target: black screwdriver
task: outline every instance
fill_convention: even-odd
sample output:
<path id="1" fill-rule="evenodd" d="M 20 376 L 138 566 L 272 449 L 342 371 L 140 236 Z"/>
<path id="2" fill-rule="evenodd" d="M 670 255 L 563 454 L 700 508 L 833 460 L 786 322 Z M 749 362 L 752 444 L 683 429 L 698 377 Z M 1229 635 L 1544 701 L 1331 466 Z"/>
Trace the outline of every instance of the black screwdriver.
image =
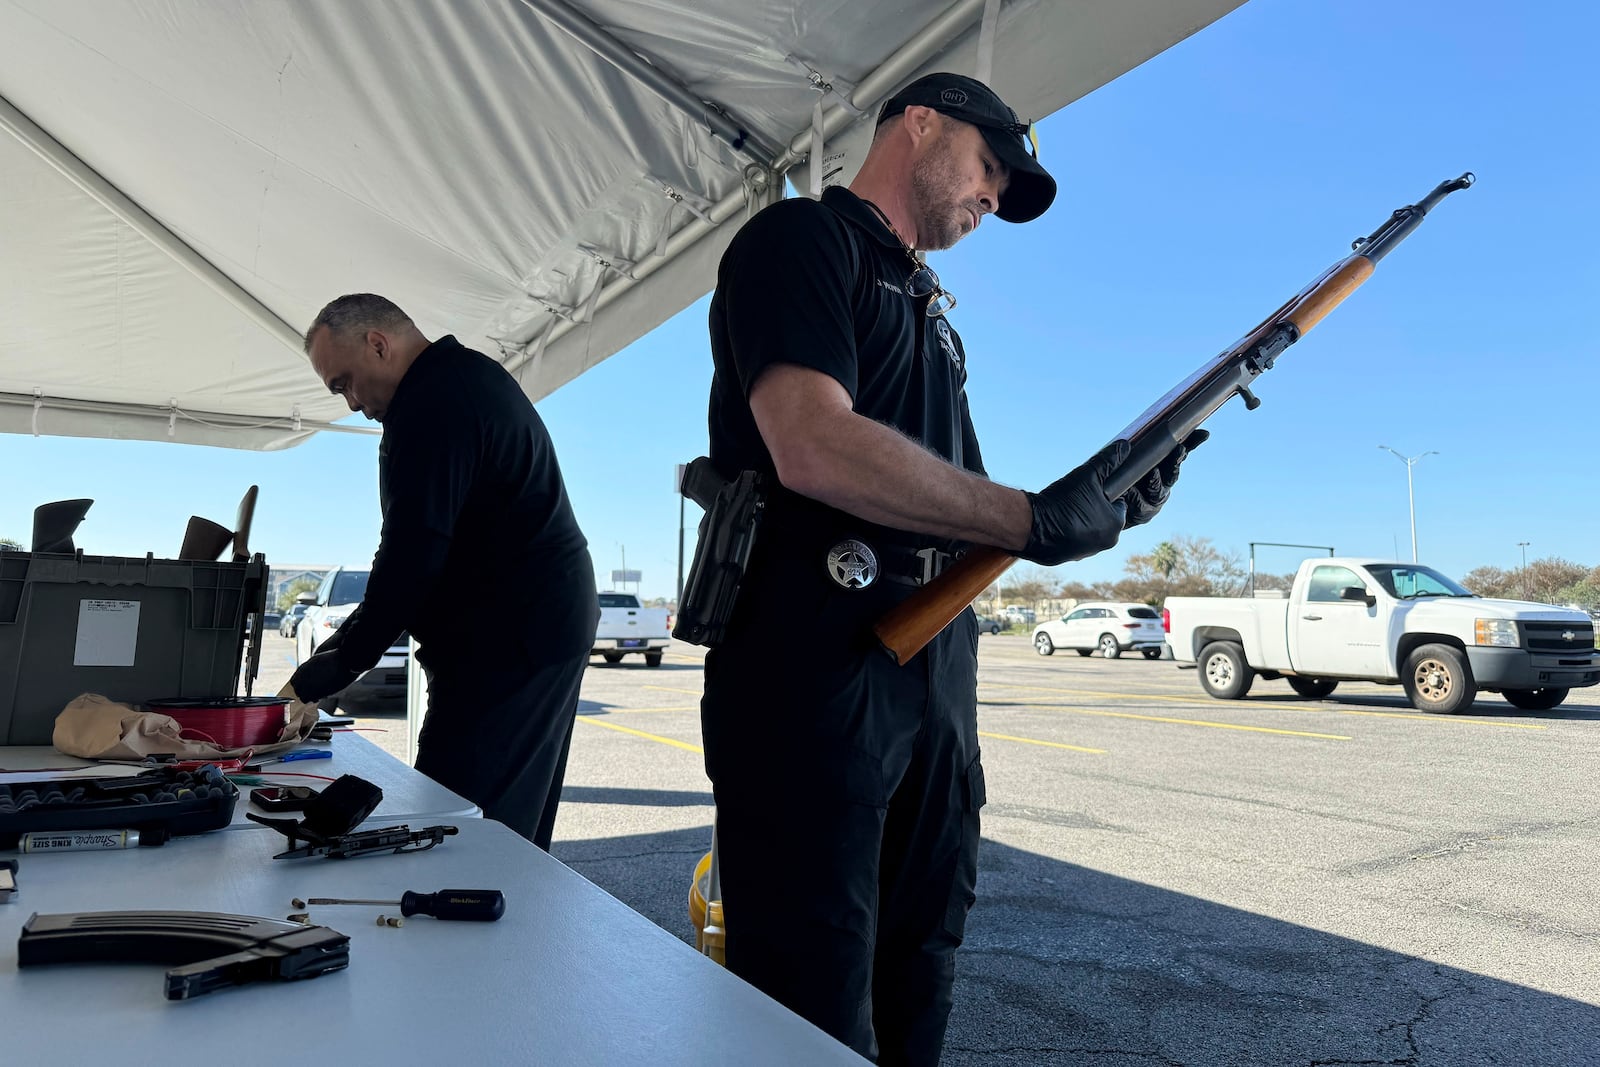
<path id="1" fill-rule="evenodd" d="M 312 897 L 303 903 L 309 905 L 365 905 L 398 906 L 403 917 L 421 914 L 444 920 L 479 921 L 496 921 L 504 915 L 504 894 L 499 890 L 446 889 L 431 893 L 405 891 L 399 901 Z M 302 902 L 296 899 L 295 906 L 301 906 Z"/>

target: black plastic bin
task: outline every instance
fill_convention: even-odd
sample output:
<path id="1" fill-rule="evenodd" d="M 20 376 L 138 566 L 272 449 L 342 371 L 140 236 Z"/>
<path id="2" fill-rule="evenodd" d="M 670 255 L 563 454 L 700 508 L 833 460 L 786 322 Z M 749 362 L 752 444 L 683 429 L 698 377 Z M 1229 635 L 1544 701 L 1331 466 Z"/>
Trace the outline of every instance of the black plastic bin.
<path id="1" fill-rule="evenodd" d="M 251 624 L 264 611 L 268 566 L 260 555 L 244 563 L 0 552 L 0 744 L 49 745 L 56 716 L 72 700 L 86 691 L 134 705 L 156 697 L 223 697 L 237 694 L 246 646 L 258 640 L 259 627 Z"/>

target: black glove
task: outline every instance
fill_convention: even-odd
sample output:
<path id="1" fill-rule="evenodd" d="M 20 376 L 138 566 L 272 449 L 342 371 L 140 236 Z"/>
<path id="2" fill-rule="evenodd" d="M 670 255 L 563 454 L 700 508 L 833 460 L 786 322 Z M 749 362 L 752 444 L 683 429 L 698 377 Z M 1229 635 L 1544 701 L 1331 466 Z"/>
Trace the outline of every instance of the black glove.
<path id="1" fill-rule="evenodd" d="M 1026 493 L 1032 510 L 1032 524 L 1028 542 L 1020 554 L 1022 558 L 1047 566 L 1085 558 L 1115 545 L 1126 520 L 1126 498 L 1113 504 L 1105 498 L 1105 481 L 1127 457 L 1130 445 L 1120 439 L 1108 445 L 1087 462 L 1038 493 Z"/>
<path id="2" fill-rule="evenodd" d="M 291 689 L 302 702 L 311 703 L 341 691 L 351 684 L 363 672 L 346 667 L 340 657 L 339 651 L 335 649 L 318 652 L 298 667 L 290 680 Z"/>
<path id="3" fill-rule="evenodd" d="M 1178 478 L 1180 467 L 1186 456 L 1209 438 L 1209 431 L 1197 428 L 1142 480 L 1121 497 L 1127 509 L 1125 526 L 1130 528 L 1151 521 L 1167 501 L 1172 486 Z"/>

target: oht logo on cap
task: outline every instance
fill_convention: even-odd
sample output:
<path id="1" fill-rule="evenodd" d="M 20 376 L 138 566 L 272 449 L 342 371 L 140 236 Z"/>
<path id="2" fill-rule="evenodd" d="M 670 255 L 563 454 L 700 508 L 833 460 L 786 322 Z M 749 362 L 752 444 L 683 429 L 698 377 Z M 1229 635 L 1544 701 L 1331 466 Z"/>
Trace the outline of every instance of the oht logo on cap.
<path id="1" fill-rule="evenodd" d="M 941 101 L 947 105 L 956 106 L 964 105 L 968 100 L 968 94 L 963 90 L 954 88 L 950 88 L 943 91 L 940 96 Z"/>

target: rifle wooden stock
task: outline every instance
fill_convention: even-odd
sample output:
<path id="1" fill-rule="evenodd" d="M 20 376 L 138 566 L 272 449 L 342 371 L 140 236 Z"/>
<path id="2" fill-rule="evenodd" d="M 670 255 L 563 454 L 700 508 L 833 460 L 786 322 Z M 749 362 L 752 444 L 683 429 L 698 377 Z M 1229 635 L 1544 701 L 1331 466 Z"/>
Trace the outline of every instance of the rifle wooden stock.
<path id="1" fill-rule="evenodd" d="M 1129 458 L 1106 481 L 1107 499 L 1116 500 L 1148 474 L 1180 442 L 1235 394 L 1243 395 L 1249 408 L 1259 405 L 1246 386 L 1272 366 L 1278 354 L 1308 332 L 1371 276 L 1377 262 L 1405 238 L 1445 195 L 1473 184 L 1471 172 L 1439 184 L 1422 201 L 1397 210 L 1373 234 L 1353 242 L 1354 253 L 1335 263 L 1233 345 L 1163 397 L 1114 439 L 1130 442 Z M 884 615 L 873 629 L 885 651 L 902 667 L 1014 563 L 1017 557 L 997 548 L 976 545 L 963 558 Z"/>
<path id="2" fill-rule="evenodd" d="M 902 666 L 968 606 L 1018 559 L 996 547 L 976 545 L 933 581 L 884 615 L 875 626 L 875 633 L 886 651 Z"/>

